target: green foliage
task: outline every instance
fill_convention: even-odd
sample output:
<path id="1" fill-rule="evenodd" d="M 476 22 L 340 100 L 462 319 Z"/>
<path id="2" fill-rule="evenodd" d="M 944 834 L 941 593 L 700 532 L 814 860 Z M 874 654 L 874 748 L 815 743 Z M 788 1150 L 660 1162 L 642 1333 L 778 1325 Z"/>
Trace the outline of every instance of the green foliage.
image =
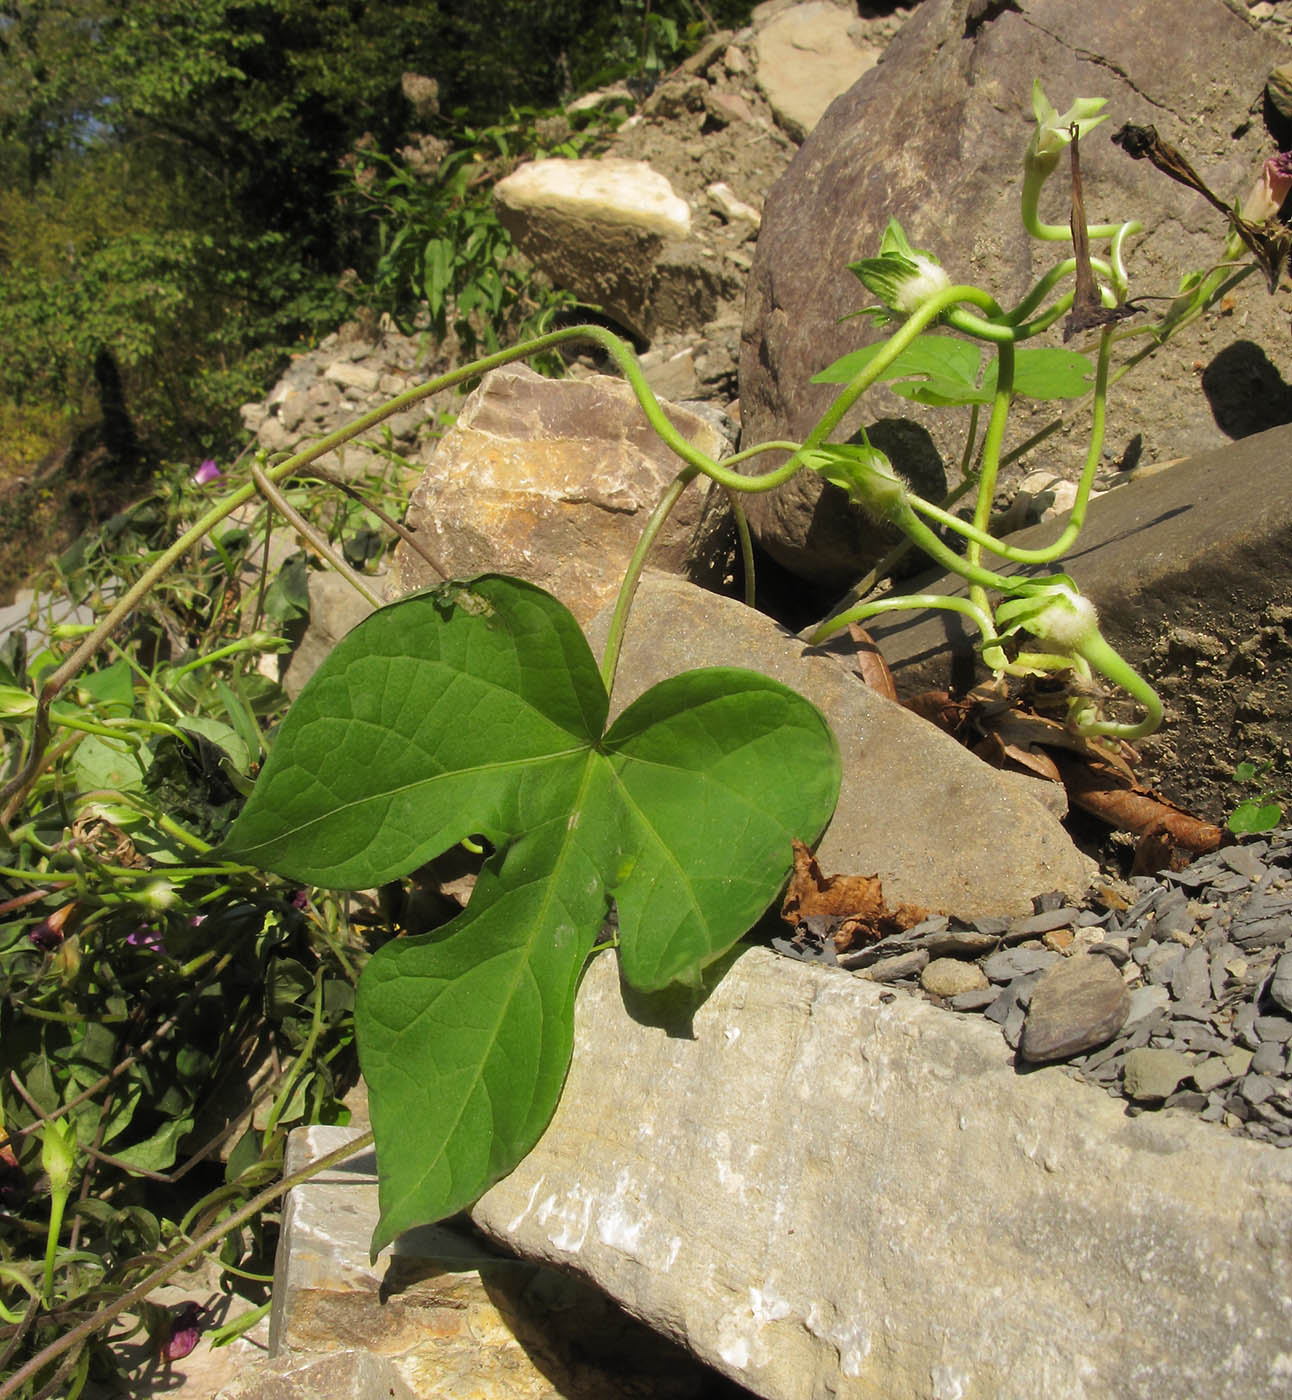
<path id="1" fill-rule="evenodd" d="M 957 336 L 919 335 L 877 376 L 875 382 L 890 382 L 893 392 L 913 401 L 932 406 L 990 404 L 996 394 L 998 359 L 994 353 L 988 355 L 984 372 L 982 348 Z M 1086 355 L 1053 347 L 1016 349 L 1012 393 L 1042 401 L 1080 398 L 1090 392 L 1095 368 Z M 885 348 L 884 342 L 850 352 L 813 377 L 812 383 L 847 383 L 870 364 Z"/>
<path id="2" fill-rule="evenodd" d="M 1266 779 L 1274 766 L 1272 759 L 1258 764 L 1248 759 L 1236 765 L 1232 781 L 1244 786 L 1257 786 L 1260 790 L 1258 795 L 1242 799 L 1228 817 L 1226 824 L 1230 831 L 1239 835 L 1256 834 L 1274 829 L 1282 823 L 1284 810 L 1284 793 L 1271 790 L 1269 783 L 1260 781 Z"/>
<path id="3" fill-rule="evenodd" d="M 280 1172 L 285 1131 L 302 1122 L 344 1122 L 339 1096 L 354 1076 L 353 986 L 368 947 L 350 923 L 350 905 L 211 858 L 210 842 L 222 838 L 266 754 L 267 736 L 286 709 L 286 696 L 256 665 L 285 644 L 263 628 L 260 589 L 245 589 L 271 521 L 262 509 L 193 550 L 52 709 L 56 753 L 18 809 L 8 814 L 0 877 L 0 1026 L 6 1070 L 0 1093 L 0 1323 L 6 1323 L 1 1378 L 94 1309 L 109 1304 L 185 1240 Z M 104 607 L 209 507 L 210 493 L 177 466 L 156 480 L 147 494 L 75 543 L 37 585 L 42 609 L 62 598 Z M 8 773 L 32 742 L 36 692 L 86 628 L 65 623 L 48 645 L 29 653 L 19 631 L 0 648 L 0 730 Z M 262 1297 L 274 1247 L 272 1224 L 263 1221 L 225 1240 L 220 1257 L 253 1301 Z M 336 508 L 304 485 L 287 488 L 295 504 L 341 547 L 368 529 L 374 517 L 359 507 Z M 54 1152 L 72 1178 L 61 1224 L 54 1181 L 44 1179 Z M 244 1107 L 253 1116 L 234 1144 L 236 1114 Z M 96 1367 L 113 1369 L 109 1350 L 98 1345 Z M 210 1157 L 225 1138 L 227 1171 Z M 43 1306 L 22 1314 L 34 1288 Z M 298 599 L 303 579 L 283 587 Z M 265 1076 L 253 1105 L 255 1071 Z"/>
<path id="4" fill-rule="evenodd" d="M 100 348 L 110 349 L 122 371 L 127 405 L 144 438 L 165 441 L 169 451 L 225 451 L 238 433 L 237 404 L 260 395 L 289 352 L 333 329 L 351 305 L 336 285 L 349 267 L 372 271 L 372 303 L 411 322 L 425 298 L 437 337 L 452 323 L 465 349 L 543 330 L 564 301 L 523 276 L 480 177 L 532 149 L 536 109 L 562 100 L 595 74 L 655 76 L 702 36 L 707 12 L 718 22 L 743 22 L 750 5 L 729 0 L 706 12 L 687 0 L 557 3 L 553 0 L 404 0 L 381 4 L 335 0 L 19 0 L 0 34 L 0 284 L 0 415 L 39 407 L 78 420 L 96 411 L 90 369 Z M 339 169 L 360 143 L 370 152 L 398 150 L 412 117 L 400 79 L 409 70 L 434 76 L 456 151 L 430 189 L 375 153 L 363 158 L 378 182 L 358 214 Z M 24 467 L 54 444 L 39 441 Z"/>
<path id="5" fill-rule="evenodd" d="M 623 977 L 644 992 L 695 979 L 761 915 L 789 873 L 792 837 L 814 841 L 834 808 L 840 773 L 834 738 L 813 706 L 767 678 L 735 670 L 690 671 L 649 690 L 606 730 L 607 694 L 579 627 L 556 599 L 514 579 L 487 577 L 405 598 L 362 622 L 329 656 L 283 724 L 266 768 L 224 848 L 234 858 L 314 883 L 345 888 L 372 886 L 413 869 L 467 836 L 482 835 L 494 847 L 464 913 L 431 936 L 388 944 L 375 955 L 360 984 L 357 1023 L 382 1165 L 382 1218 L 374 1249 L 403 1228 L 456 1211 L 513 1167 L 537 1139 L 555 1106 L 569 1060 L 575 987 L 614 899 Z"/>
<path id="6" fill-rule="evenodd" d="M 482 341 L 487 351 L 497 351 L 503 338 L 529 338 L 548 330 L 556 311 L 573 304 L 573 298 L 536 282 L 516 253 L 510 237 L 498 217 L 492 196 L 492 182 L 520 159 L 576 155 L 594 139 L 591 132 L 576 133 L 558 120 L 561 137 L 552 144 L 543 140 L 541 113 L 513 111 L 507 123 L 462 131 L 430 177 L 375 149 L 363 148 L 354 153 L 352 198 L 362 219 L 375 225 L 377 255 L 370 282 L 361 289 L 364 299 L 379 310 L 387 310 L 409 331 L 427 315 L 431 333 L 438 339 L 445 337 L 451 315 L 454 332 L 467 355 Z"/>

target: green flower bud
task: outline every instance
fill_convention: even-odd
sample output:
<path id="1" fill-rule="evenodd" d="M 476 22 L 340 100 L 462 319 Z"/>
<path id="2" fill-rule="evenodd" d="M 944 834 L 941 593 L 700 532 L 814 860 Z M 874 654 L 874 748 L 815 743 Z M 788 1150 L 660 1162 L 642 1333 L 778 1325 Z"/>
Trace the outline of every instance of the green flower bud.
<path id="1" fill-rule="evenodd" d="M 9 719 L 27 718 L 35 714 L 37 706 L 36 697 L 23 689 L 11 686 L 0 685 L 0 720 Z"/>
<path id="2" fill-rule="evenodd" d="M 50 1193 L 65 1193 L 69 1188 L 75 1166 L 75 1132 L 67 1117 L 54 1120 L 47 1120 L 41 1130 L 41 1164 L 49 1179 Z"/>
<path id="3" fill-rule="evenodd" d="M 880 519 L 891 519 L 901 512 L 906 503 L 906 487 L 894 470 L 888 456 L 870 445 L 833 444 L 804 454 L 803 461 L 807 467 L 818 472 L 825 480 L 845 491 L 849 499 Z"/>
<path id="4" fill-rule="evenodd" d="M 998 606 L 996 615 L 1001 637 L 1023 629 L 1062 652 L 1078 652 L 1093 637 L 1098 637 L 1098 614 L 1093 603 L 1079 592 L 1071 579 L 1063 574 L 1044 581 L 1040 587 L 1030 588 L 1025 596 L 1009 599 Z"/>
<path id="5" fill-rule="evenodd" d="M 1077 125 L 1079 139 L 1084 139 L 1089 131 L 1108 117 L 1099 111 L 1106 103 L 1106 99 L 1078 98 L 1066 112 L 1060 115 L 1047 99 L 1038 80 L 1033 81 L 1033 108 L 1037 126 L 1024 156 L 1025 167 L 1030 167 L 1045 178 L 1054 170 L 1064 150 L 1072 141 L 1071 126 Z"/>
<path id="6" fill-rule="evenodd" d="M 160 879 L 151 882 L 140 891 L 139 901 L 154 913 L 162 913 L 174 906 L 177 897 L 174 883 L 164 879 Z"/>
<path id="7" fill-rule="evenodd" d="M 949 276 L 932 253 L 910 247 L 899 223 L 894 219 L 889 222 L 882 239 L 878 256 L 850 264 L 850 269 L 885 306 L 904 315 L 910 315 L 928 300 L 951 285 Z"/>

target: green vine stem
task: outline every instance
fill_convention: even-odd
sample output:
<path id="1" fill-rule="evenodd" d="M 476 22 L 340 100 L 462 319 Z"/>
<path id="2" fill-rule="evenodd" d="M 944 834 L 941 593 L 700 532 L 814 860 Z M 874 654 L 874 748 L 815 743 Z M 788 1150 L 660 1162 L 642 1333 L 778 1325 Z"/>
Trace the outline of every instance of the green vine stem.
<path id="1" fill-rule="evenodd" d="M 260 492 L 284 517 L 306 541 L 316 554 L 332 567 L 363 598 L 375 608 L 382 606 L 382 600 L 369 586 L 290 503 L 254 461 L 250 467 L 252 478 Z"/>
<path id="2" fill-rule="evenodd" d="M 1083 660 L 1127 693 L 1145 709 L 1144 719 L 1134 725 L 1111 721 L 1083 720 L 1080 727 L 1083 733 L 1133 742 L 1154 733 L 1161 726 L 1164 716 L 1162 701 L 1154 689 L 1097 631 L 1073 649 Z"/>
<path id="3" fill-rule="evenodd" d="M 600 668 L 601 677 L 608 694 L 612 691 L 630 608 L 648 554 L 668 516 L 685 489 L 699 473 L 699 469 L 692 466 L 682 470 L 669 485 L 647 521 L 625 571 L 625 575 L 618 592 Z"/>

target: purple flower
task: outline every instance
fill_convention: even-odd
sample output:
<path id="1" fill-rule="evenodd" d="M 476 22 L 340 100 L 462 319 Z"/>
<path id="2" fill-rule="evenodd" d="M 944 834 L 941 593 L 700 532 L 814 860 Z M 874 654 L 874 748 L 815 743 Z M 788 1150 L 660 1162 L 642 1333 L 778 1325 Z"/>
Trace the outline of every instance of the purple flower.
<path id="1" fill-rule="evenodd" d="M 200 465 L 193 477 L 194 483 L 200 486 L 205 486 L 213 483 L 221 479 L 223 474 L 217 465 L 214 459 L 205 459 Z"/>
<path id="2" fill-rule="evenodd" d="M 197 1345 L 202 1329 L 200 1320 L 203 1310 L 197 1303 L 190 1301 L 172 1307 L 169 1334 L 160 1341 L 159 1350 L 162 1359 L 170 1363 L 187 1357 Z"/>
<path id="3" fill-rule="evenodd" d="M 28 934 L 30 942 L 39 950 L 48 952 L 53 951 L 60 946 L 64 938 L 61 928 L 57 927 L 52 919 L 46 919 L 32 928 Z"/>
<path id="4" fill-rule="evenodd" d="M 63 906 L 28 931 L 28 938 L 33 945 L 42 951 L 51 952 L 59 948 L 70 930 L 66 925 L 76 909 L 75 903 Z"/>
<path id="5" fill-rule="evenodd" d="M 159 956 L 165 956 L 167 952 L 162 935 L 158 930 L 146 925 L 139 925 L 126 939 L 126 943 L 131 946 L 137 947 Z"/>

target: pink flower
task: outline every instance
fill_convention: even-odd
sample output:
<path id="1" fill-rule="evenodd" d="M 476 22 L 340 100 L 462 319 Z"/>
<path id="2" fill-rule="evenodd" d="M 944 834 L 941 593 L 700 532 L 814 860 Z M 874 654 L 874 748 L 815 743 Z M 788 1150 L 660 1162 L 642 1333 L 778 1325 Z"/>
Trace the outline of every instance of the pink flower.
<path id="1" fill-rule="evenodd" d="M 205 459 L 200 465 L 193 477 L 194 483 L 200 486 L 205 486 L 213 483 L 221 479 L 223 474 L 217 465 L 214 459 Z"/>
<path id="2" fill-rule="evenodd" d="M 146 925 L 139 925 L 126 939 L 126 943 L 131 946 L 138 947 L 156 955 L 166 955 L 166 950 L 161 933 L 155 929 Z"/>
<path id="3" fill-rule="evenodd" d="M 1292 152 L 1282 152 L 1266 160 L 1263 172 L 1263 181 L 1276 212 L 1282 205 L 1292 187 Z"/>
<path id="4" fill-rule="evenodd" d="M 196 1303 L 191 1301 L 173 1306 L 169 1334 L 160 1342 L 159 1351 L 163 1361 L 172 1362 L 185 1358 L 195 1349 L 202 1330 L 200 1320 L 203 1309 Z"/>
<path id="5" fill-rule="evenodd" d="M 1281 152 L 1267 159 L 1264 163 L 1261 175 L 1240 210 L 1244 218 L 1258 224 L 1275 217 L 1292 189 L 1292 152 Z"/>

